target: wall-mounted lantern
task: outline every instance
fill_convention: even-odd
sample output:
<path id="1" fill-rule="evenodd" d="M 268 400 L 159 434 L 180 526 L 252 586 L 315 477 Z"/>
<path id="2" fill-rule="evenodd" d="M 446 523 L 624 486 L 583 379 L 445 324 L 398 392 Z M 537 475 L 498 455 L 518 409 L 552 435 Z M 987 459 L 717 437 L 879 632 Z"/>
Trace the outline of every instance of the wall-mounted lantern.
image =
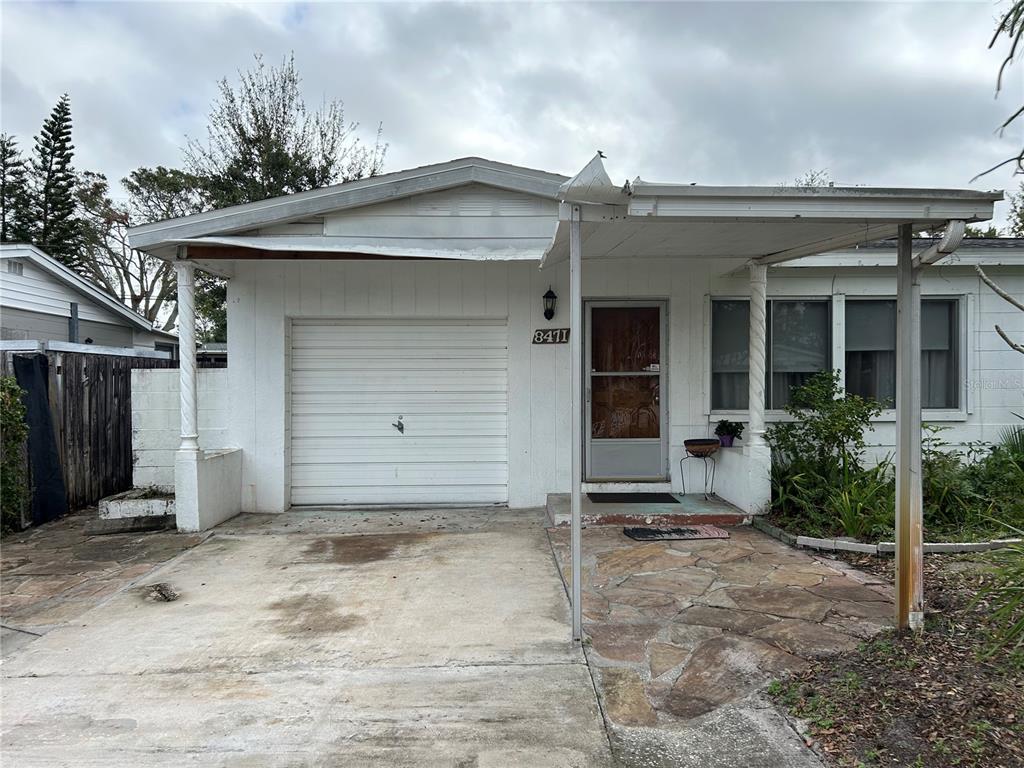
<path id="1" fill-rule="evenodd" d="M 546 320 L 552 320 L 555 314 L 555 310 L 557 301 L 557 296 L 550 287 L 543 296 L 544 316 Z"/>

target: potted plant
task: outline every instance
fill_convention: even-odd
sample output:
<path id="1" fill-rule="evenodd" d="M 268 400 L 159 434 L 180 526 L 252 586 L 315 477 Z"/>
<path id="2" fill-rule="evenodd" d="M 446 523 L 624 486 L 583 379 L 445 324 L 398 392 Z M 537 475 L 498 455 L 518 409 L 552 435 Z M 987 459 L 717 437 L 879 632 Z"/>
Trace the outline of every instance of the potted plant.
<path id="1" fill-rule="evenodd" d="M 724 447 L 732 447 L 734 440 L 741 437 L 744 429 L 743 425 L 739 423 L 723 419 L 718 422 L 715 431 L 715 435 L 719 438 L 720 444 Z"/>

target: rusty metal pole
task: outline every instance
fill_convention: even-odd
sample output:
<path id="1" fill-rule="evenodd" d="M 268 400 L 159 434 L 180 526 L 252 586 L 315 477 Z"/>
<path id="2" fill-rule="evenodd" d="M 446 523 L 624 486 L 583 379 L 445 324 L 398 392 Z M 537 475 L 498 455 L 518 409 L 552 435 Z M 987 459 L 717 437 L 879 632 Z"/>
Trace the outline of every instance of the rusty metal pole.
<path id="1" fill-rule="evenodd" d="M 919 630 L 923 625 L 923 557 L 921 447 L 922 429 L 921 412 L 921 311 L 919 275 L 920 267 L 914 267 L 912 249 L 913 227 L 909 224 L 898 227 L 897 290 L 896 473 L 896 624 L 898 630 Z"/>

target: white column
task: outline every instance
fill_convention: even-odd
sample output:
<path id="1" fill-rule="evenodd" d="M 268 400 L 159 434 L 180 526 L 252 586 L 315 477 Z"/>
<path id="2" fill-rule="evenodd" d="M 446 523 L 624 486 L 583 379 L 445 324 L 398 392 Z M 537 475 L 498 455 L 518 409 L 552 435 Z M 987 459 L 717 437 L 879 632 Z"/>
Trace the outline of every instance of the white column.
<path id="1" fill-rule="evenodd" d="M 581 500 L 583 430 L 582 423 L 582 288 L 581 271 L 582 267 L 581 214 L 579 206 L 573 205 L 571 210 L 570 227 L 570 316 L 571 414 L 571 583 L 572 637 L 573 641 L 582 641 L 582 541 Z"/>
<path id="2" fill-rule="evenodd" d="M 923 626 L 923 559 L 921 447 L 922 428 L 921 415 L 921 316 L 919 270 L 913 266 L 911 225 L 900 225 L 898 239 L 897 292 L 896 466 L 896 617 L 898 630 L 919 629 Z"/>
<path id="3" fill-rule="evenodd" d="M 180 259 L 174 263 L 177 280 L 177 295 L 178 315 L 181 430 L 179 451 L 199 452 L 198 435 L 195 311 L 194 263 Z"/>
<path id="4" fill-rule="evenodd" d="M 764 446 L 765 414 L 766 325 L 767 311 L 766 297 L 767 265 L 753 262 L 749 265 L 750 287 L 749 320 L 749 349 L 748 353 L 749 391 L 748 404 L 749 416 L 746 444 L 750 447 Z"/>

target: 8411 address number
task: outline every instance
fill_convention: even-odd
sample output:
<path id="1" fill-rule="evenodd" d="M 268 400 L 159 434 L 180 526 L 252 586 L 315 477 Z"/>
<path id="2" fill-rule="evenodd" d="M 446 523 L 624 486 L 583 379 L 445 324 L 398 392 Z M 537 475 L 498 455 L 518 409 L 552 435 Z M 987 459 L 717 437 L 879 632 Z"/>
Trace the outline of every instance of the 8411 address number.
<path id="1" fill-rule="evenodd" d="M 562 328 L 560 329 L 536 330 L 533 336 L 532 344 L 564 344 L 569 342 L 570 328 Z"/>

